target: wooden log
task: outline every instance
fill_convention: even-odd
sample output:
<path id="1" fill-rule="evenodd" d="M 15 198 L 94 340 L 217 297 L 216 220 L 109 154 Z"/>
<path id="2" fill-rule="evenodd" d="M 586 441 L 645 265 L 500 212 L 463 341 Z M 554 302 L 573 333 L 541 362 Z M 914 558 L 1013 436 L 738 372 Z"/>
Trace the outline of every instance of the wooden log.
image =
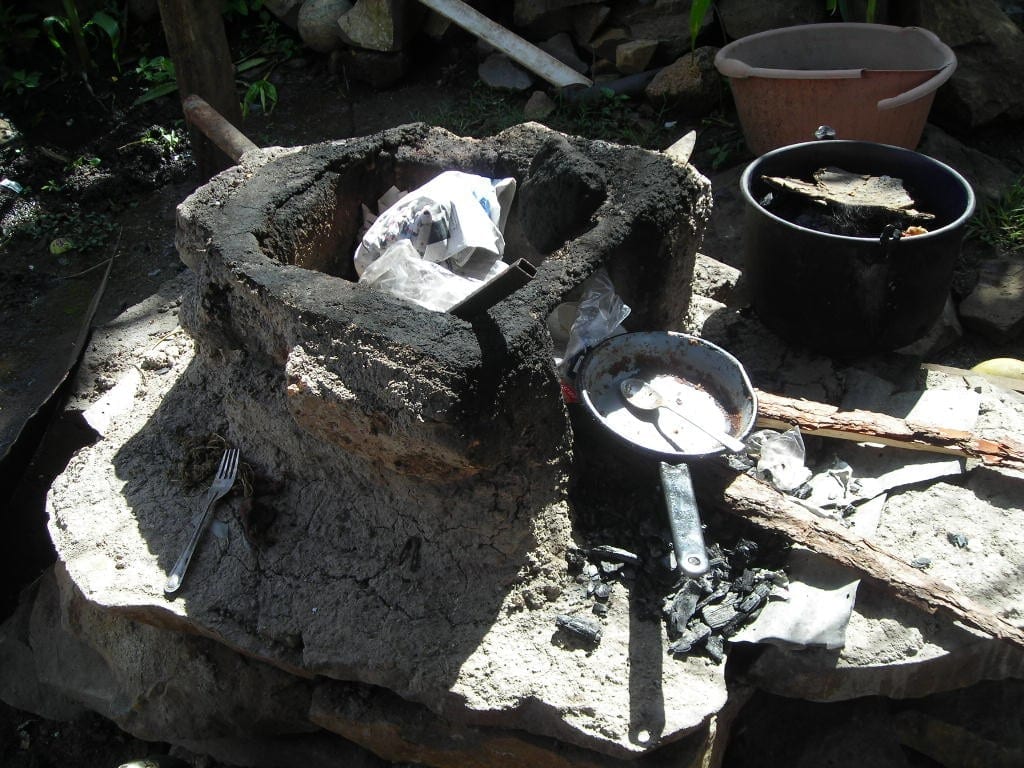
<path id="1" fill-rule="evenodd" d="M 234 70 L 220 9 L 222 4 L 200 0 L 159 0 L 161 19 L 171 59 L 174 63 L 179 93 L 183 101 L 189 94 L 197 94 L 232 124 L 239 127 L 242 122 L 240 102 L 235 92 Z M 216 173 L 233 164 L 196 125 L 189 123 L 190 139 L 200 178 L 203 183 Z"/>
<path id="2" fill-rule="evenodd" d="M 194 125 L 236 164 L 245 152 L 254 150 L 258 147 L 199 96 L 192 94 L 183 99 L 183 109 L 190 125 Z"/>
<path id="3" fill-rule="evenodd" d="M 759 428 L 782 429 L 798 426 L 803 434 L 882 444 L 903 448 L 955 455 L 960 457 L 977 459 L 988 465 L 1024 471 L 1024 442 L 1006 436 L 995 438 L 982 438 L 965 431 L 912 423 L 900 418 L 862 410 L 840 411 L 836 406 L 807 400 L 798 400 L 757 390 L 758 416 L 755 423 Z"/>
<path id="4" fill-rule="evenodd" d="M 703 479 L 701 502 L 742 518 L 764 529 L 782 534 L 792 541 L 856 571 L 867 581 L 895 597 L 928 613 L 953 620 L 1024 649 L 1024 632 L 956 590 L 916 569 L 875 542 L 856 535 L 832 521 L 818 517 L 767 484 L 744 474 L 737 475 L 722 463 L 706 462 L 699 476 Z"/>

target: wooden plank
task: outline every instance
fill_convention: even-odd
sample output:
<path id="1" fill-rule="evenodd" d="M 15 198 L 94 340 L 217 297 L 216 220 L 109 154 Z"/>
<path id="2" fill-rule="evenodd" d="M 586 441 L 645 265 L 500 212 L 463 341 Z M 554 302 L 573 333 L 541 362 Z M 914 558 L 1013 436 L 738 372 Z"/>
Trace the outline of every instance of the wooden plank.
<path id="1" fill-rule="evenodd" d="M 158 0 L 160 14 L 170 56 L 174 63 L 179 93 L 182 100 L 191 94 L 197 94 L 234 126 L 242 125 L 241 107 L 235 91 L 234 70 L 220 9 L 222 4 L 200 0 Z M 191 145 L 200 177 L 204 182 L 216 173 L 232 165 L 231 161 L 205 136 L 198 126 L 189 123 Z"/>
<path id="2" fill-rule="evenodd" d="M 900 418 L 861 410 L 841 411 L 835 406 L 807 400 L 798 400 L 757 390 L 758 415 L 755 423 L 757 427 L 783 430 L 797 425 L 803 434 L 889 445 L 902 448 L 955 455 L 960 457 L 977 459 L 988 465 L 1024 471 L 1024 442 L 1007 436 L 996 438 L 982 438 L 965 431 L 912 423 Z"/>
<path id="3" fill-rule="evenodd" d="M 770 486 L 744 474 L 737 475 L 725 465 L 717 462 L 706 462 L 699 476 L 703 477 L 701 503 L 740 517 L 764 529 L 782 534 L 792 541 L 856 571 L 869 582 L 904 602 L 928 613 L 953 620 L 1024 649 L 1024 632 L 956 590 L 910 565 L 872 540 L 863 538 L 830 520 L 818 517 Z"/>
<path id="4" fill-rule="evenodd" d="M 460 0 L 418 0 L 424 5 L 505 53 L 515 61 L 557 87 L 575 85 L 592 86 L 592 81 L 559 60 L 501 26 Z"/>

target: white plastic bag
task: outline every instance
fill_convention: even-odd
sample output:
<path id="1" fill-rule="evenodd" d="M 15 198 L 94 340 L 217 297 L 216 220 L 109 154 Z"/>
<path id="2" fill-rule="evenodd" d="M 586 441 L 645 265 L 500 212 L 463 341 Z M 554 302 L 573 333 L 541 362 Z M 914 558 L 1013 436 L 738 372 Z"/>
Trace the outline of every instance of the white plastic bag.
<path id="1" fill-rule="evenodd" d="M 479 248 L 497 259 L 504 253 L 504 238 L 502 233 L 516 185 L 514 177 L 494 180 L 482 176 L 456 171 L 446 171 L 414 191 L 406 194 L 374 220 L 360 242 L 354 255 L 356 272 L 361 276 L 368 265 L 380 257 L 397 241 L 408 241 L 422 258 L 433 263 L 449 262 L 449 266 L 462 266 Z"/>
<path id="2" fill-rule="evenodd" d="M 361 282 L 434 311 L 447 311 L 508 267 L 501 259 L 505 245 L 502 233 L 515 190 L 515 180 L 511 178 L 496 180 L 457 171 L 447 171 L 411 193 L 403 194 L 369 224 L 354 255 L 354 263 Z M 389 190 L 388 199 L 395 200 L 397 191 Z"/>

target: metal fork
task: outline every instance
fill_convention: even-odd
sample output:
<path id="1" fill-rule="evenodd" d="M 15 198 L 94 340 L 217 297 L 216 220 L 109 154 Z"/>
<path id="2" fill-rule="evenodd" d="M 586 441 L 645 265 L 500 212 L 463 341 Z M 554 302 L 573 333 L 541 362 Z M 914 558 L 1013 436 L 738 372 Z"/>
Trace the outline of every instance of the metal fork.
<path id="1" fill-rule="evenodd" d="M 200 539 L 209 521 L 214 504 L 230 490 L 236 478 L 239 459 L 239 450 L 232 448 L 224 452 L 215 477 L 202 502 L 203 510 L 201 517 L 192 534 L 185 549 L 180 556 L 171 571 L 164 588 L 165 594 L 173 594 L 180 588 L 186 571 Z"/>

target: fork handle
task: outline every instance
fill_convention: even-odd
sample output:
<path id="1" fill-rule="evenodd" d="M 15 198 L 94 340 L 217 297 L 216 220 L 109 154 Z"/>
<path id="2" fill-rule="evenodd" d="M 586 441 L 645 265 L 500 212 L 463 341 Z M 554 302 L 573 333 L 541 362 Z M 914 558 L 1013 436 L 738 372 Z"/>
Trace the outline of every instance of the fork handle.
<path id="1" fill-rule="evenodd" d="M 201 537 L 209 521 L 210 515 L 217 497 L 213 492 L 207 492 L 204 502 L 205 507 L 199 522 L 194 529 L 186 546 L 173 567 L 164 587 L 165 594 L 174 594 L 181 586 L 187 569 Z"/>

